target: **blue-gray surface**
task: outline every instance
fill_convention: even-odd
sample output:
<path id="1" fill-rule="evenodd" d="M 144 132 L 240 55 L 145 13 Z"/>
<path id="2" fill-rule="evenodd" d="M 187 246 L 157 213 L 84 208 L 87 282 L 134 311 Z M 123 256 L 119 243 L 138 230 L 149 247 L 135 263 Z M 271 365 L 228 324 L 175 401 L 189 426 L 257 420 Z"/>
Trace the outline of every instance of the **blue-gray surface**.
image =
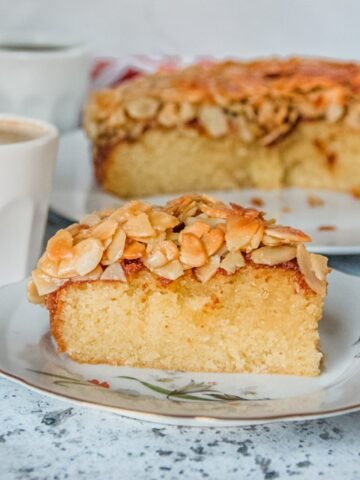
<path id="1" fill-rule="evenodd" d="M 0 479 L 58 480 L 69 479 L 166 479 L 231 479 L 265 480 L 293 478 L 297 479 L 360 480 L 360 412 L 321 420 L 232 428 L 199 428 L 164 426 L 127 419 L 114 414 L 73 406 L 64 402 L 46 397 L 1 378 L 0 383 Z M 360 256 L 331 257 L 331 266 L 352 274 L 360 275 Z"/>

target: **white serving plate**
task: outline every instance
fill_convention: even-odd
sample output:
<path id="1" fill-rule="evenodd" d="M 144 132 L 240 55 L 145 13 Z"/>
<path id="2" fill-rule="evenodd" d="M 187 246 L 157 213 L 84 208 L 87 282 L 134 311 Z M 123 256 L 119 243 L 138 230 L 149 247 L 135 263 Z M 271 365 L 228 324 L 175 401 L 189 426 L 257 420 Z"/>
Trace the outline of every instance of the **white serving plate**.
<path id="1" fill-rule="evenodd" d="M 320 376 L 315 378 L 275 375 L 226 374 L 177 372 L 135 368 L 77 364 L 57 354 L 49 335 L 48 314 L 46 310 L 28 303 L 25 293 L 27 283 L 23 282 L 0 288 L 0 374 L 39 392 L 90 407 L 109 410 L 133 418 L 168 424 L 199 426 L 229 426 L 319 418 L 360 410 L 360 279 L 335 271 L 329 276 L 329 291 L 325 306 L 324 317 L 320 323 L 321 348 L 324 353 L 324 367 Z"/>
<path id="2" fill-rule="evenodd" d="M 227 202 L 231 201 L 244 205 L 252 205 L 253 198 L 261 198 L 264 203 L 261 208 L 280 223 L 302 229 L 312 237 L 313 241 L 309 246 L 309 250 L 329 254 L 351 254 L 360 253 L 360 201 L 348 194 L 328 191 L 319 191 L 300 189 L 288 189 L 273 191 L 264 191 L 257 189 L 246 189 L 228 192 L 208 192 L 213 196 Z M 90 146 L 84 134 L 80 129 L 63 136 L 61 140 L 53 193 L 51 197 L 51 207 L 57 213 L 70 220 L 77 221 L 92 211 L 123 203 L 120 199 L 102 191 L 96 184 L 93 177 L 91 154 Z M 324 205 L 316 207 L 310 207 L 308 200 L 311 194 L 323 200 Z M 160 204 L 165 203 L 172 196 L 159 196 L 155 197 L 146 197 L 147 201 Z M 324 226 L 333 226 L 334 230 L 322 231 L 318 229 Z"/>

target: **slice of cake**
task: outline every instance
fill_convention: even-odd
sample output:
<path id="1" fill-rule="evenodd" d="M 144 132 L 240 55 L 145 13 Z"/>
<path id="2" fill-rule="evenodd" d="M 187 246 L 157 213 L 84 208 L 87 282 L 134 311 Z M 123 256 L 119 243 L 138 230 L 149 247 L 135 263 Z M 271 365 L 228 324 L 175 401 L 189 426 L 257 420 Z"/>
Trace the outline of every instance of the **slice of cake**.
<path id="1" fill-rule="evenodd" d="M 262 212 L 232 204 L 228 206 L 205 195 L 185 195 L 159 208 L 135 200 L 117 209 L 93 213 L 80 222 L 56 233 L 50 241 L 33 274 L 27 291 L 31 302 L 44 304 L 49 309 L 51 332 L 59 350 L 78 362 L 97 363 L 189 371 L 274 373 L 315 376 L 319 374 L 322 355 L 319 349 L 318 326 L 326 293 L 327 259 L 322 256 L 308 253 L 303 244 L 311 239 L 304 232 L 275 224 L 275 220 L 266 220 Z"/>
<path id="2" fill-rule="evenodd" d="M 286 187 L 304 187 L 345 191 L 360 194 L 360 66 L 356 64 L 293 58 L 285 60 L 272 59 L 247 63 L 241 62 L 206 63 L 171 72 L 162 72 L 137 78 L 112 89 L 95 92 L 86 106 L 84 125 L 92 144 L 96 178 L 104 189 L 122 197 L 141 196 L 175 192 L 235 189 L 245 187 L 273 188 Z"/>

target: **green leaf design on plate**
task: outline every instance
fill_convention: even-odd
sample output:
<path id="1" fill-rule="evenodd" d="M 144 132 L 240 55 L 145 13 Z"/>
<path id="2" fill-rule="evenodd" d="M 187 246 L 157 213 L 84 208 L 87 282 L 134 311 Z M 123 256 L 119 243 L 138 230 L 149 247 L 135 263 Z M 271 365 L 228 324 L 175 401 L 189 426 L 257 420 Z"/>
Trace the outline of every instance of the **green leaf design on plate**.
<path id="1" fill-rule="evenodd" d="M 214 385 L 203 382 L 197 383 L 192 380 L 187 384 L 182 387 L 172 390 L 167 389 L 151 383 L 129 376 L 120 376 L 116 378 L 121 378 L 135 381 L 156 392 L 165 395 L 169 399 L 177 399 L 203 401 L 212 401 L 216 402 L 223 401 L 227 402 L 238 401 L 247 401 L 250 400 L 236 395 L 232 395 L 220 392 L 214 389 Z M 193 395 L 195 394 L 200 394 L 205 396 Z"/>

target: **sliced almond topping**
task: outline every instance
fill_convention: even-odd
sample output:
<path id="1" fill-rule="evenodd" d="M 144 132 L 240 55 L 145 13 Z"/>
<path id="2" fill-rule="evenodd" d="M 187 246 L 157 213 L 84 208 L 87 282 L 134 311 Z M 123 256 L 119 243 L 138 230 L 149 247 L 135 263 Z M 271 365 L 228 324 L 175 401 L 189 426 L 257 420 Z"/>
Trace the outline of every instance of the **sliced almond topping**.
<path id="1" fill-rule="evenodd" d="M 210 256 L 217 252 L 223 245 L 225 240 L 225 236 L 224 232 L 221 228 L 215 227 L 208 232 L 204 234 L 202 240 L 208 255 Z"/>
<path id="2" fill-rule="evenodd" d="M 271 237 L 275 238 L 280 239 L 285 243 L 297 243 L 310 242 L 312 238 L 310 237 L 300 230 L 289 227 L 279 226 L 274 225 L 266 228 L 265 230 L 265 234 Z"/>
<path id="3" fill-rule="evenodd" d="M 117 262 L 122 256 L 124 251 L 126 240 L 126 235 L 123 229 L 120 226 L 115 233 L 113 237 L 112 241 L 106 250 L 101 261 L 102 265 L 108 265 Z"/>
<path id="4" fill-rule="evenodd" d="M 80 224 L 76 223 L 77 224 L 68 225 L 70 226 L 66 227 L 66 230 L 74 237 L 82 230 L 82 226 Z"/>
<path id="5" fill-rule="evenodd" d="M 59 230 L 48 242 L 46 250 L 48 256 L 50 260 L 57 261 L 62 259 L 71 257 L 72 255 L 73 238 L 70 232 L 66 230 Z"/>
<path id="6" fill-rule="evenodd" d="M 209 217 L 221 219 L 227 219 L 230 215 L 231 217 L 232 213 L 230 209 L 220 202 L 216 203 L 212 204 L 214 205 L 208 205 L 204 203 L 200 204 L 199 209 L 204 213 L 208 215 Z"/>
<path id="7" fill-rule="evenodd" d="M 179 220 L 174 216 L 162 211 L 158 210 L 153 210 L 149 212 L 148 216 L 150 220 L 152 226 L 155 230 L 164 231 L 172 228 L 179 224 Z"/>
<path id="8" fill-rule="evenodd" d="M 80 275 L 76 277 L 72 277 L 71 280 L 74 281 L 91 281 L 100 279 L 101 276 L 103 272 L 103 267 L 102 269 L 101 265 L 97 265 L 94 270 L 91 271 L 87 274 L 82 276 Z"/>
<path id="9" fill-rule="evenodd" d="M 130 237 L 151 237 L 157 235 L 151 224 L 148 215 L 145 213 L 141 213 L 130 217 L 127 221 L 123 226 L 125 233 Z"/>
<path id="10" fill-rule="evenodd" d="M 250 242 L 252 238 L 257 232 L 260 226 L 259 220 L 238 215 L 232 215 L 228 218 L 227 222 L 225 238 L 227 247 L 229 251 L 235 251 L 241 249 L 246 249 L 246 247 Z"/>
<path id="11" fill-rule="evenodd" d="M 228 252 L 225 256 L 223 260 L 221 262 L 220 267 L 224 269 L 228 274 L 233 274 L 237 270 L 240 268 L 244 267 L 246 263 L 244 258 L 240 251 L 236 251 L 238 252 Z"/>
<path id="12" fill-rule="evenodd" d="M 150 269 L 161 267 L 167 263 L 179 258 L 179 252 L 178 248 L 174 242 L 169 240 L 165 240 L 156 243 L 153 245 L 149 245 L 148 249 L 148 253 L 144 260 L 144 264 Z"/>
<path id="13" fill-rule="evenodd" d="M 180 105 L 179 112 L 179 117 L 181 121 L 181 122 L 186 123 L 196 118 L 196 109 L 191 103 L 185 102 Z"/>
<path id="14" fill-rule="evenodd" d="M 97 212 L 93 212 L 93 213 L 87 215 L 80 220 L 80 224 L 89 226 L 90 227 L 97 225 L 101 220 L 101 218 Z"/>
<path id="15" fill-rule="evenodd" d="M 157 248 L 156 248 L 147 255 L 144 259 L 144 265 L 151 270 L 162 267 L 168 263 L 169 262 L 164 252 Z"/>
<path id="16" fill-rule="evenodd" d="M 50 276 L 57 277 L 58 275 L 58 270 L 59 262 L 62 260 L 51 260 L 48 255 L 46 251 L 39 260 L 38 263 L 37 267 Z"/>
<path id="17" fill-rule="evenodd" d="M 264 228 L 265 228 L 263 223 L 259 223 L 258 229 L 257 229 L 256 233 L 252 236 L 250 241 L 249 244 L 245 247 L 245 251 L 249 253 L 250 252 L 258 248 L 262 240 L 264 233 Z"/>
<path id="18" fill-rule="evenodd" d="M 137 120 L 145 120 L 150 119 L 154 117 L 157 111 L 159 106 L 159 102 L 152 98 L 145 97 L 141 97 L 130 101 L 125 105 L 125 107 L 128 113 L 131 117 Z"/>
<path id="19" fill-rule="evenodd" d="M 262 247 L 256 250 L 251 253 L 251 258 L 254 263 L 259 264 L 269 265 L 271 266 L 286 262 L 296 257 L 296 248 L 291 246 L 279 246 L 277 247 Z"/>
<path id="20" fill-rule="evenodd" d="M 360 128 L 360 104 L 355 104 L 350 106 L 349 111 L 345 118 L 345 122 L 347 126 L 351 128 L 358 129 Z"/>
<path id="21" fill-rule="evenodd" d="M 323 296 L 326 292 L 326 281 L 318 278 L 313 269 L 313 262 L 309 253 L 305 248 L 303 244 L 299 244 L 297 247 L 297 259 L 300 270 L 303 275 L 306 282 L 309 287 L 315 292 Z"/>
<path id="22" fill-rule="evenodd" d="M 55 291 L 59 288 L 66 283 L 66 279 L 55 278 L 47 275 L 39 269 L 35 269 L 32 273 L 32 279 L 36 287 L 37 293 L 41 296 L 46 295 Z"/>
<path id="23" fill-rule="evenodd" d="M 74 246 L 73 250 L 74 254 L 72 258 L 63 260 L 60 262 L 59 269 L 59 275 L 68 276 L 85 275 L 94 270 L 99 263 L 103 254 L 104 248 L 100 240 L 92 238 L 83 240 Z"/>
<path id="24" fill-rule="evenodd" d="M 180 258 L 181 262 L 189 266 L 194 267 L 199 267 L 204 265 L 207 261 L 207 254 L 202 242 L 197 236 L 191 233 L 184 233 L 181 237 L 181 241 Z"/>
<path id="25" fill-rule="evenodd" d="M 211 137 L 217 138 L 226 135 L 228 132 L 228 124 L 226 116 L 221 108 L 216 106 L 204 106 L 200 109 L 199 116 L 199 121 L 206 131 Z"/>
<path id="26" fill-rule="evenodd" d="M 145 246 L 145 245 L 136 241 L 134 241 L 129 244 L 130 245 L 126 245 L 122 256 L 123 259 L 133 260 L 136 259 L 141 258 L 145 252 L 146 247 Z"/>
<path id="27" fill-rule="evenodd" d="M 316 276 L 319 280 L 324 281 L 326 280 L 327 275 L 331 270 L 328 266 L 328 258 L 324 256 L 317 254 L 312 254 L 311 252 L 310 256 L 312 269 Z"/>
<path id="28" fill-rule="evenodd" d="M 345 112 L 345 109 L 343 105 L 334 103 L 328 106 L 326 110 L 325 115 L 326 120 L 330 123 L 335 123 L 339 120 L 341 119 Z"/>
<path id="29" fill-rule="evenodd" d="M 262 239 L 261 243 L 266 246 L 279 246 L 283 245 L 284 242 L 279 238 L 277 238 L 264 234 Z"/>
<path id="30" fill-rule="evenodd" d="M 122 267 L 119 263 L 114 263 L 106 268 L 102 274 L 100 278 L 102 280 L 119 280 L 127 283 L 127 279 L 124 271 Z"/>
<path id="31" fill-rule="evenodd" d="M 33 280 L 29 280 L 28 284 L 27 285 L 27 297 L 30 302 L 34 304 L 41 304 L 43 303 L 43 299 L 38 293 L 37 289 Z"/>
<path id="32" fill-rule="evenodd" d="M 209 258 L 209 259 L 208 263 L 201 267 L 195 269 L 195 274 L 198 279 L 199 280 L 203 283 L 207 282 L 209 280 L 215 275 L 217 271 L 220 266 L 220 256 L 216 255 L 214 256 Z"/>
<path id="33" fill-rule="evenodd" d="M 191 233 L 195 235 L 199 238 L 200 238 L 204 235 L 210 230 L 210 226 L 206 223 L 201 221 L 197 221 L 193 223 L 192 223 L 184 228 L 181 233 L 182 236 L 185 233 Z"/>
<path id="34" fill-rule="evenodd" d="M 153 270 L 153 272 L 160 276 L 169 280 L 175 280 L 181 276 L 183 275 L 184 271 L 183 267 L 178 259 L 168 263 L 164 266 Z"/>
<path id="35" fill-rule="evenodd" d="M 98 224 L 91 229 L 91 236 L 98 239 L 102 241 L 111 238 L 114 234 L 118 227 L 118 223 L 113 219 L 107 218 L 103 220 Z"/>
<path id="36" fill-rule="evenodd" d="M 170 128 L 177 125 L 179 117 L 176 104 L 171 103 L 170 104 L 166 104 L 161 110 L 158 115 L 158 121 L 161 125 L 165 127 Z"/>

